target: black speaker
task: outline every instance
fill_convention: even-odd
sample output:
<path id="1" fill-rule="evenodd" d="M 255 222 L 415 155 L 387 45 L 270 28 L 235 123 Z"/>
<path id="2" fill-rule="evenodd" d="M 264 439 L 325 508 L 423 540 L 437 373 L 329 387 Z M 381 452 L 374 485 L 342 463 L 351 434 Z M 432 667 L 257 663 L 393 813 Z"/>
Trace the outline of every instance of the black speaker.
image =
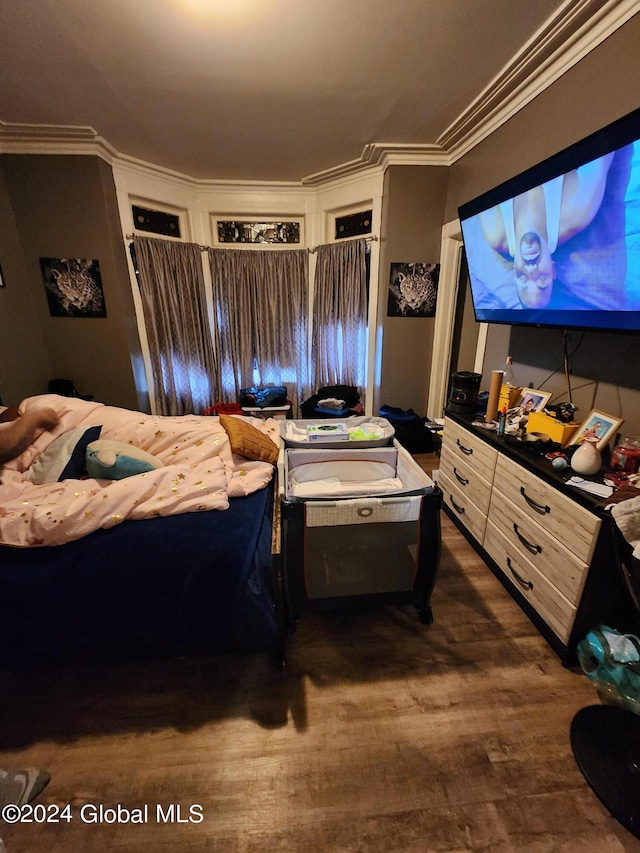
<path id="1" fill-rule="evenodd" d="M 453 374 L 451 380 L 451 387 L 448 404 L 448 408 L 454 412 L 464 414 L 473 414 L 477 411 L 479 388 L 482 375 L 467 371 L 461 371 Z"/>

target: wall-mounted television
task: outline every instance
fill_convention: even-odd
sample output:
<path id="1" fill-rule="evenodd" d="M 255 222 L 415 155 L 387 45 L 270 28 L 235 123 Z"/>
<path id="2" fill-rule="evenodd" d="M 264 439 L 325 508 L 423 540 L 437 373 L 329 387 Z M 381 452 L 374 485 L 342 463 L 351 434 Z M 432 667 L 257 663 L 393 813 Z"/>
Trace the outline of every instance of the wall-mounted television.
<path id="1" fill-rule="evenodd" d="M 476 320 L 481 322 L 579 329 L 640 332 L 640 113 L 639 109 L 458 208 Z"/>

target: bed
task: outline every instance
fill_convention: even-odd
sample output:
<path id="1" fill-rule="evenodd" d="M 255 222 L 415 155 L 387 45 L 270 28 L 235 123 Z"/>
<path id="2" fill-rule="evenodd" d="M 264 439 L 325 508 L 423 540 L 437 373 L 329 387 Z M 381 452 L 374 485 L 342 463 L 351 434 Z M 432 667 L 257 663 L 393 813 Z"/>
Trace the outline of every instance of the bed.
<path id="1" fill-rule="evenodd" d="M 39 406 L 53 407 L 61 421 L 54 431 L 41 435 L 22 455 L 4 466 L 0 488 L 0 615 L 3 639 L 0 649 L 0 666 L 12 667 L 89 654 L 122 654 L 271 651 L 281 655 L 281 620 L 278 610 L 278 586 L 272 560 L 274 465 L 259 458 L 247 458 L 235 429 L 254 431 L 275 446 L 279 433 L 278 423 L 233 417 L 231 433 L 219 417 L 157 417 L 57 395 L 41 395 L 21 402 L 21 413 Z M 56 482 L 34 483 L 28 478 L 69 435 L 95 437 L 95 429 L 100 428 L 100 439 L 127 442 L 160 459 L 162 467 L 120 480 L 68 476 Z"/>

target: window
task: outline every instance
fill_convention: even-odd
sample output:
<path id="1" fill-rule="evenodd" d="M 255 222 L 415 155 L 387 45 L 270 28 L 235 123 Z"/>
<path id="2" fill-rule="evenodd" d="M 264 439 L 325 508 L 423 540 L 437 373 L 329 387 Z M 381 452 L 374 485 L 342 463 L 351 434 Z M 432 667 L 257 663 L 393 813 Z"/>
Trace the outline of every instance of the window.
<path id="1" fill-rule="evenodd" d="M 335 240 L 371 234 L 372 228 L 372 209 L 347 215 L 336 217 L 335 222 Z"/>
<path id="2" fill-rule="evenodd" d="M 181 237 L 180 219 L 178 215 L 162 211 L 145 208 L 137 205 L 132 205 L 132 212 L 135 231 L 140 231 L 178 238 Z"/>
<path id="3" fill-rule="evenodd" d="M 266 221 L 223 220 L 217 219 L 216 224 L 217 242 L 224 245 L 233 244 L 301 244 L 301 226 L 300 221 Z"/>

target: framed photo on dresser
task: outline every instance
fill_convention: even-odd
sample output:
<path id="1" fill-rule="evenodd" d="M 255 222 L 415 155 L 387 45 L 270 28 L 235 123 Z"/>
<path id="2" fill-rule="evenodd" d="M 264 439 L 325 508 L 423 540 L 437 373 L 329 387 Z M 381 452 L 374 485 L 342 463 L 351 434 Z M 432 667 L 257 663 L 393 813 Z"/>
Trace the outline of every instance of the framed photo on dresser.
<path id="1" fill-rule="evenodd" d="M 589 414 L 573 437 L 571 444 L 581 444 L 586 437 L 593 437 L 598 439 L 597 448 L 601 451 L 609 442 L 624 420 L 594 409 Z"/>
<path id="2" fill-rule="evenodd" d="M 542 411 L 551 396 L 551 392 L 546 392 L 530 388 L 523 388 L 521 395 L 518 401 L 517 406 L 525 409 L 526 413 Z"/>

